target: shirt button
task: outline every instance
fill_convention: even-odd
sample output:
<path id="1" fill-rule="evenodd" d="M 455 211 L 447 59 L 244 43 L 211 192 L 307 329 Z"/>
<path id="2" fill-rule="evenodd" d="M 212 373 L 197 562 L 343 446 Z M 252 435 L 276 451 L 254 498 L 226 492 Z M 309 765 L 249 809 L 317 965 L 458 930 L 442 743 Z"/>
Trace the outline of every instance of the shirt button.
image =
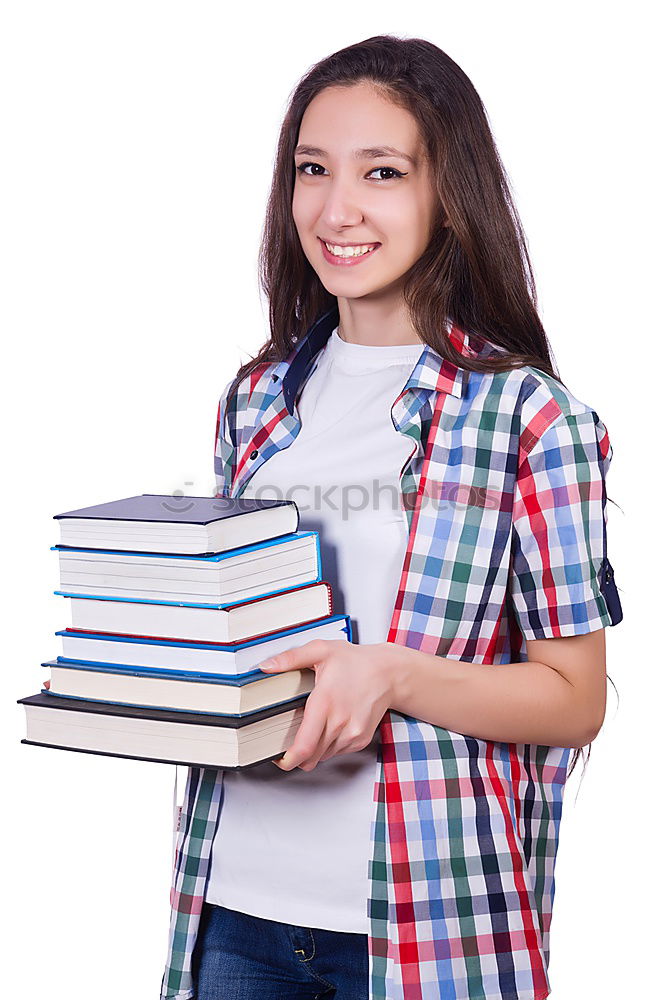
<path id="1" fill-rule="evenodd" d="M 256 458 L 258 454 L 258 452 L 257 450 L 253 450 L 249 456 L 251 460 L 252 460 Z"/>
<path id="2" fill-rule="evenodd" d="M 274 373 L 272 375 L 272 381 L 274 381 L 274 382 L 278 380 L 278 375 Z"/>

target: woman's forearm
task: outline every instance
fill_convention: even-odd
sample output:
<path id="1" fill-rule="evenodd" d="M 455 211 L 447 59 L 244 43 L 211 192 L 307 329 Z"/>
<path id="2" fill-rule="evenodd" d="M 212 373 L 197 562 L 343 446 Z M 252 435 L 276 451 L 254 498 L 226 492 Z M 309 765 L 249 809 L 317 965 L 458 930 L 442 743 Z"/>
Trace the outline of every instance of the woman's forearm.
<path id="1" fill-rule="evenodd" d="M 575 687 L 559 672 L 541 662 L 526 662 L 494 665 L 473 663 L 437 656 L 402 646 L 400 658 L 393 661 L 391 709 L 461 734 L 494 741 L 578 748 L 591 742 L 599 731 L 588 722 L 586 709 Z"/>

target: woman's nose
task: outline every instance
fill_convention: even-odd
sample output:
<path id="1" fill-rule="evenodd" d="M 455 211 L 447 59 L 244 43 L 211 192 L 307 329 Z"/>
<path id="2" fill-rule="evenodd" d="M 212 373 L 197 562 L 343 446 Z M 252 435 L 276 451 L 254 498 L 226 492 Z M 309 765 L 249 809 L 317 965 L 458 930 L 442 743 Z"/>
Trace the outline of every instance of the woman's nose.
<path id="1" fill-rule="evenodd" d="M 350 225 L 355 225 L 361 222 L 363 218 L 363 214 L 356 192 L 349 184 L 333 183 L 328 186 L 323 212 L 323 221 L 329 228 L 338 228 Z"/>

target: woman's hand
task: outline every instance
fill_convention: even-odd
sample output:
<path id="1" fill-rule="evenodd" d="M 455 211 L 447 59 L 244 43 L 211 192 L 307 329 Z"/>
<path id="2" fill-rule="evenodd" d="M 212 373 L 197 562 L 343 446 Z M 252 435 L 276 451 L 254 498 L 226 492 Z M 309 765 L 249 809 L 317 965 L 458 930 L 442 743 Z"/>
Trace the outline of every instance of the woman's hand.
<path id="1" fill-rule="evenodd" d="M 396 643 L 384 643 L 360 645 L 341 640 L 325 640 L 317 639 L 286 651 L 257 665 L 266 673 L 275 673 L 292 669 L 311 668 L 316 672 L 315 686 L 307 698 L 303 717 L 293 744 L 275 764 L 285 771 L 298 766 L 305 770 L 312 770 L 318 763 L 336 755 L 352 753 L 364 748 L 370 743 L 381 720 L 391 703 L 401 650 Z"/>

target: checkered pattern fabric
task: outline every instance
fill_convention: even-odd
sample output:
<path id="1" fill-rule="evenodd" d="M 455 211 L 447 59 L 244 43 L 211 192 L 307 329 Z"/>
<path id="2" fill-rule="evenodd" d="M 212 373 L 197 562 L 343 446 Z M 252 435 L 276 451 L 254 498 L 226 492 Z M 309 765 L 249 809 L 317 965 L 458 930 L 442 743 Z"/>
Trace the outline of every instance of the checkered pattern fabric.
<path id="1" fill-rule="evenodd" d="M 427 345 L 391 410 L 394 427 L 412 440 L 412 456 L 400 479 L 409 530 L 409 541 L 387 641 L 449 658 L 491 664 L 526 661 L 525 639 L 550 638 L 586 633 L 621 621 L 622 611 L 606 549 L 606 474 L 613 454 L 607 432 L 598 415 L 547 374 L 531 366 L 488 375 L 455 367 Z M 547 973 L 556 857 L 564 788 L 571 751 L 567 748 L 496 742 L 454 732 L 389 710 L 380 724 L 381 742 L 376 765 L 367 915 L 369 919 L 370 1000 L 542 1000 L 551 992 Z M 219 402 L 215 457 L 218 495 L 237 497 L 260 464 L 293 441 L 300 427 L 295 402 L 339 316 L 335 306 L 316 321 L 283 362 L 265 363 L 247 378 L 227 384 Z M 161 1000 L 193 998 L 191 961 L 223 793 L 223 770 L 190 768 L 175 855 L 169 952 L 162 984 Z M 485 357 L 501 349 L 452 325 L 448 335 L 464 356 Z"/>

